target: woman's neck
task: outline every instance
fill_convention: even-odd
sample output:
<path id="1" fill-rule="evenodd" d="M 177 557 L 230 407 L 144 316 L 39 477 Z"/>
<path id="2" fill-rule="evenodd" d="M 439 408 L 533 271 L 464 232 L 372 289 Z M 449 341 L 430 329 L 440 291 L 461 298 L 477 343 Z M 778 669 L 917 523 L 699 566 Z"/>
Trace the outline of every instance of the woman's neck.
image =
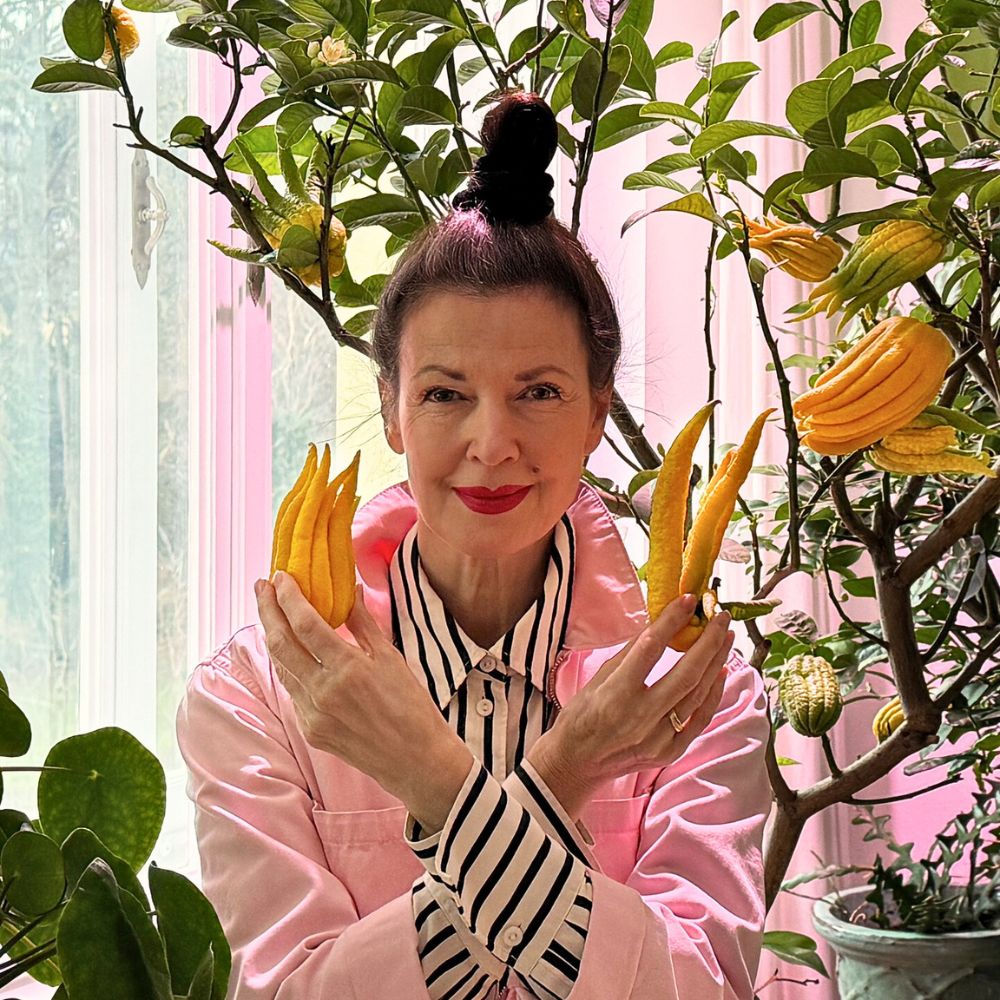
<path id="1" fill-rule="evenodd" d="M 418 521 L 417 540 L 420 562 L 430 584 L 464 632 L 481 647 L 488 649 L 515 625 L 543 591 L 553 531 L 523 550 L 496 559 L 472 557 L 445 544 L 427 528 L 423 521 Z"/>

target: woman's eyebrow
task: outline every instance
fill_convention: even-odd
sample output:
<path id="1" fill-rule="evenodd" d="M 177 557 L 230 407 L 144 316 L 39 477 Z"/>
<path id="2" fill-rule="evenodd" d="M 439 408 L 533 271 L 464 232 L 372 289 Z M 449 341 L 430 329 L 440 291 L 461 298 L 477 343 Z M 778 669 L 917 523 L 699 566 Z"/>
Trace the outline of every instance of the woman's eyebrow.
<path id="1" fill-rule="evenodd" d="M 529 381 L 546 372 L 557 372 L 567 377 L 572 377 L 568 371 L 556 365 L 543 365 L 522 372 L 514 376 L 516 381 Z M 461 372 L 453 370 L 441 365 L 434 364 L 424 366 L 416 372 L 416 378 L 430 372 L 440 372 L 448 378 L 458 381 L 466 381 L 466 376 Z"/>

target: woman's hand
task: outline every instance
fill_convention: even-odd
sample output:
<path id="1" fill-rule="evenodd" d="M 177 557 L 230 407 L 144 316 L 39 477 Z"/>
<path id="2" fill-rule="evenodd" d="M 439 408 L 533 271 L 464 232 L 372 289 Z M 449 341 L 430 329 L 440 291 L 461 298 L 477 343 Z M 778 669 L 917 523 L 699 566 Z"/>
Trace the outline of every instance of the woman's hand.
<path id="1" fill-rule="evenodd" d="M 697 599 L 687 595 L 668 604 L 657 619 L 604 664 L 559 714 L 553 727 L 537 741 L 537 761 L 543 772 L 567 796 L 563 804 L 572 814 L 605 781 L 643 769 L 663 767 L 676 760 L 711 720 L 720 700 L 726 675 L 724 665 L 735 635 L 728 628 L 731 616 L 724 612 L 714 617 L 691 647 L 664 676 L 648 687 L 643 683 L 675 633 L 688 623 Z M 672 710 L 683 725 L 683 731 L 678 733 L 669 718 Z"/>
<path id="2" fill-rule="evenodd" d="M 388 640 L 365 608 L 360 584 L 357 588 L 354 606 L 345 624 L 358 644 L 354 646 L 337 634 L 306 599 L 292 576 L 278 572 L 274 584 L 260 580 L 255 588 L 267 649 L 282 682 L 294 703 L 300 727 L 309 745 L 335 755 L 375 779 L 388 792 L 403 800 L 426 787 L 424 771 L 453 760 L 457 735 L 452 732 L 426 688 L 421 685 L 399 651 Z"/>

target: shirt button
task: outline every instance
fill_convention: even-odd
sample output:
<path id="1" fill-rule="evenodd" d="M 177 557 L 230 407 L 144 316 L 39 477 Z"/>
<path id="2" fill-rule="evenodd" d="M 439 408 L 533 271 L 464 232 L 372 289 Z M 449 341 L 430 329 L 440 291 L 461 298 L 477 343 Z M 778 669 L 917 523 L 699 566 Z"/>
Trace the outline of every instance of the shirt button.
<path id="1" fill-rule="evenodd" d="M 505 944 L 513 946 L 521 942 L 523 935 L 521 928 L 516 925 L 511 925 L 504 930 L 503 935 L 503 939 Z"/>
<path id="2" fill-rule="evenodd" d="M 477 712 L 482 716 L 488 716 L 492 714 L 493 708 L 493 703 L 484 698 L 479 700 L 476 705 Z"/>
<path id="3" fill-rule="evenodd" d="M 497 662 L 495 658 L 489 655 L 486 655 L 480 663 L 484 670 L 492 670 L 497 666 Z"/>

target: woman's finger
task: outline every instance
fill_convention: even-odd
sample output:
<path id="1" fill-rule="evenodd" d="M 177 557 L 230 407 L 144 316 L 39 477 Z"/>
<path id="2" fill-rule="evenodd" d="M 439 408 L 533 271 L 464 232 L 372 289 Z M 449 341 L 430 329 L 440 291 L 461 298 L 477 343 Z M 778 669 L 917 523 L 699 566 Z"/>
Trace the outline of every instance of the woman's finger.
<path id="1" fill-rule="evenodd" d="M 726 673 L 725 664 L 735 637 L 734 631 L 730 630 L 727 634 L 727 639 L 720 647 L 694 690 L 682 698 L 674 708 L 677 715 L 682 721 L 689 718 L 708 697 L 711 690 L 721 674 L 724 679 Z"/>
<path id="2" fill-rule="evenodd" d="M 294 635 L 294 640 L 312 663 L 302 663 L 302 668 L 310 673 L 321 668 L 320 662 L 331 663 L 345 655 L 350 646 L 329 625 L 304 596 L 296 580 L 288 573 L 280 571 L 275 574 L 273 589 L 278 606 L 283 613 Z M 307 679 L 298 671 L 296 662 L 296 671 L 302 680 Z"/>
<path id="3" fill-rule="evenodd" d="M 717 711 L 723 693 L 727 671 L 720 669 L 714 679 L 705 698 L 693 711 L 683 731 L 678 734 L 674 734 L 670 747 L 674 760 L 678 759 L 709 724 Z"/>
<path id="4" fill-rule="evenodd" d="M 710 667 L 720 648 L 728 641 L 727 633 L 731 618 L 727 612 L 721 612 L 711 620 L 689 649 L 670 669 L 665 675 L 649 686 L 649 690 L 665 714 L 687 695 L 694 691 Z"/>
<path id="5" fill-rule="evenodd" d="M 310 651 L 299 641 L 294 628 L 279 600 L 275 586 L 266 581 L 261 581 L 257 601 L 260 620 L 265 632 L 267 650 L 271 659 L 280 664 L 284 673 L 293 675 L 301 686 L 318 669 L 322 668 Z"/>

